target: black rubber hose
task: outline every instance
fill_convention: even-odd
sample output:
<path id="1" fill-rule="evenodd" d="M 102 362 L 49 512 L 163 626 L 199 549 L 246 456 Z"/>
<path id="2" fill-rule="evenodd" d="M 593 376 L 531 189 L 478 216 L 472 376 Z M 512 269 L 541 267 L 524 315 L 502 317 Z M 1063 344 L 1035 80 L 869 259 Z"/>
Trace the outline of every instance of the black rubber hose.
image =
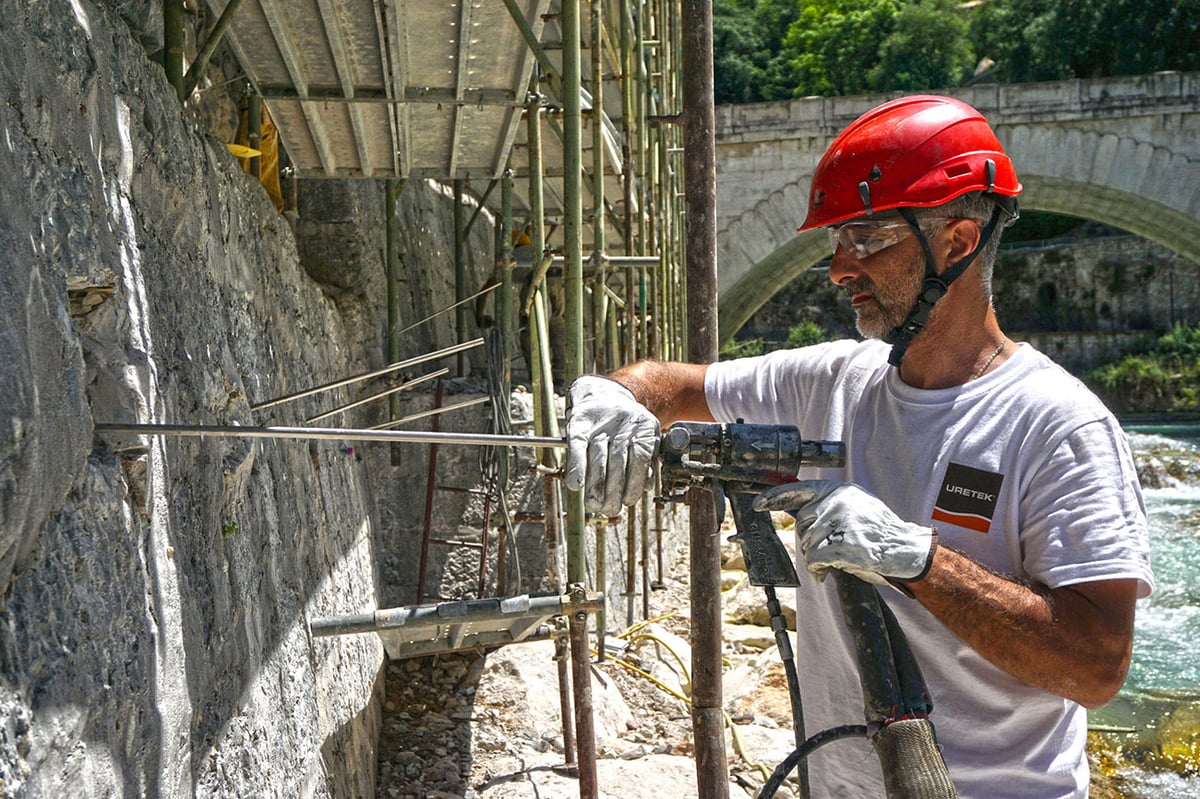
<path id="1" fill-rule="evenodd" d="M 824 745 L 840 738 L 851 737 L 865 737 L 867 733 L 867 725 L 845 725 L 824 730 L 810 737 L 778 766 L 755 799 L 771 799 L 791 771 L 812 752 Z"/>

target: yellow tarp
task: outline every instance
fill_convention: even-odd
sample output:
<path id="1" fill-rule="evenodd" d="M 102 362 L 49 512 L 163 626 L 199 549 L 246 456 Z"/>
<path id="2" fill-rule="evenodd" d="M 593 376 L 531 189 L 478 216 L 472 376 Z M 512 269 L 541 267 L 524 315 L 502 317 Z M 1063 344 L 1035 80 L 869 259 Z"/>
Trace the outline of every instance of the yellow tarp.
<path id="1" fill-rule="evenodd" d="M 236 143 L 228 145 L 231 152 L 238 157 L 244 170 L 251 171 L 251 159 L 255 154 L 260 158 L 259 167 L 259 179 L 278 211 L 282 211 L 284 207 L 279 172 L 278 131 L 264 103 L 261 112 L 261 142 L 257 151 L 249 146 L 248 123 L 248 112 L 244 108 L 241 114 Z"/>

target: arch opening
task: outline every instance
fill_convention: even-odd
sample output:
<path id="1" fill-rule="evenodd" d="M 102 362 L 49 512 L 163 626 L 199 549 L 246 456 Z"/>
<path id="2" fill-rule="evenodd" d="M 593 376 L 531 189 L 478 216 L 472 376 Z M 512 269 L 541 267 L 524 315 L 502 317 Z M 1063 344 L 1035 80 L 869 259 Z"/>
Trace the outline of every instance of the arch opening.
<path id="1" fill-rule="evenodd" d="M 1020 199 L 1022 209 L 1072 216 L 1104 223 L 1144 238 L 1200 265 L 1200 221 L 1153 198 L 1108 187 L 1055 177 L 1021 174 L 1024 189 Z M 784 229 L 778 235 L 787 239 L 721 291 L 718 299 L 719 339 L 722 343 L 730 340 L 761 307 L 799 275 L 829 255 L 825 234 L 819 230 L 795 235 Z"/>

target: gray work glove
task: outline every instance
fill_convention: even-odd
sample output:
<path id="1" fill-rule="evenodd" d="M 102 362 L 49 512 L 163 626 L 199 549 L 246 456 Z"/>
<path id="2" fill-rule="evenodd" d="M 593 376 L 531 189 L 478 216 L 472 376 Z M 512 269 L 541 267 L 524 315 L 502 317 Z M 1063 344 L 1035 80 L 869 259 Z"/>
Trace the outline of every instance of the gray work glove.
<path id="1" fill-rule="evenodd" d="M 788 483 L 769 489 L 755 498 L 753 506 L 756 511 L 795 510 L 801 552 L 811 573 L 823 580 L 830 568 L 839 569 L 876 584 L 903 583 L 921 579 L 931 566 L 937 543 L 936 529 L 904 521 L 874 495 L 854 484 L 831 481 L 815 480 Z"/>
<path id="2" fill-rule="evenodd" d="M 656 417 L 635 399 L 634 395 L 618 382 L 604 377 L 590 375 L 577 378 L 569 389 L 569 407 L 567 419 L 568 452 L 564 482 L 569 490 L 584 489 L 584 503 L 587 511 L 616 516 L 623 505 L 629 505 L 641 500 L 647 482 L 649 469 L 660 439 L 660 426 Z"/>

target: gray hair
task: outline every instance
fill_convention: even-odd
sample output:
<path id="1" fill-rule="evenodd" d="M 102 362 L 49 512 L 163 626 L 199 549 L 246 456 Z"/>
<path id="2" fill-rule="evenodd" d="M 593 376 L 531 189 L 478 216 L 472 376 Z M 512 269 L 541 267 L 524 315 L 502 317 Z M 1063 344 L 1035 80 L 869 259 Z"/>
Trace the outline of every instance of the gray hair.
<path id="1" fill-rule="evenodd" d="M 998 205 L 984 192 L 972 192 L 961 196 L 929 211 L 930 216 L 974 219 L 984 226 L 998 209 Z M 992 276 L 1001 240 L 1001 234 L 1006 222 L 1004 210 L 999 210 L 1002 215 L 986 245 L 975 259 L 979 267 L 981 280 L 986 293 L 990 297 L 992 293 Z"/>

